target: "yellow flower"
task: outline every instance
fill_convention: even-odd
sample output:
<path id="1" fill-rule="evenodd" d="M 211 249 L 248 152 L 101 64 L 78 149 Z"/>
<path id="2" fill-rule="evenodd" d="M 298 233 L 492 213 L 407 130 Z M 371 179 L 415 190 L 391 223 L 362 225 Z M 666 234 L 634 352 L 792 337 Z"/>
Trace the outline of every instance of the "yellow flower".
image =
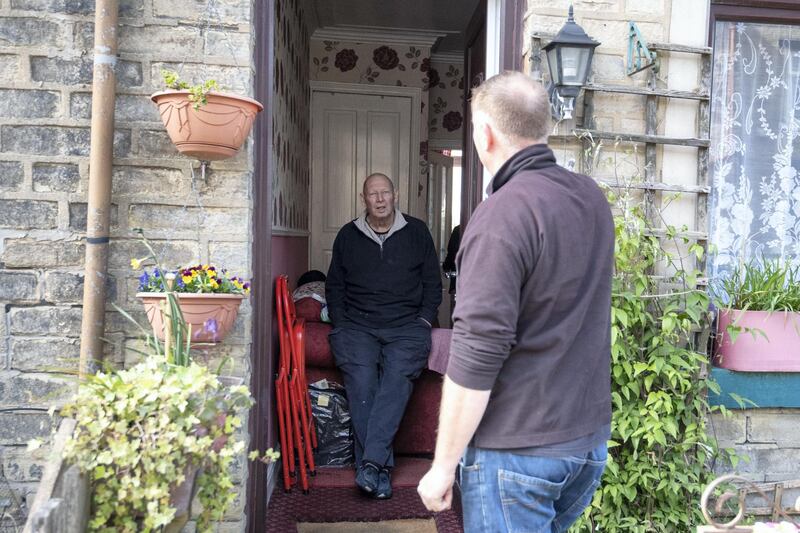
<path id="1" fill-rule="evenodd" d="M 211 287 L 216 289 L 217 288 L 219 287 L 219 283 L 214 279 L 212 277 L 209 282 Z"/>
<path id="2" fill-rule="evenodd" d="M 185 275 L 181 277 L 183 278 L 182 279 L 185 284 L 190 284 L 193 278 L 192 276 Z"/>
<path id="3" fill-rule="evenodd" d="M 132 258 L 130 262 L 132 268 L 136 270 L 137 270 L 142 267 L 141 266 L 142 260 L 137 258 Z"/>

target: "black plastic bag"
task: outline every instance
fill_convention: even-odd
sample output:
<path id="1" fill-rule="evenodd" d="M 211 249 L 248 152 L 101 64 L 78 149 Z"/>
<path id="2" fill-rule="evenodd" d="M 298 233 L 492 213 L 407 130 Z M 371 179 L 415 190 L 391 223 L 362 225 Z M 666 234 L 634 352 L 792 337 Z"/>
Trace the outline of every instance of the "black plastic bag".
<path id="1" fill-rule="evenodd" d="M 323 379 L 309 385 L 309 393 L 311 400 L 311 407 L 316 429 L 318 445 L 314 458 L 316 466 L 352 466 L 354 462 L 354 441 L 351 424 L 351 419 L 344 387 L 340 384 Z"/>

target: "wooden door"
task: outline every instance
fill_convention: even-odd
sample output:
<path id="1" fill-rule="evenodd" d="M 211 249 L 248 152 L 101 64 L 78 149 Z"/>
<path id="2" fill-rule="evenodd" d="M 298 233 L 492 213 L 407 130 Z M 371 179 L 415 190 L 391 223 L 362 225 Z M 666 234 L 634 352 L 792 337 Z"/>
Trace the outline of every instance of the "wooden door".
<path id="1" fill-rule="evenodd" d="M 311 190 L 311 219 L 310 258 L 311 268 L 327 273 L 335 237 L 341 227 L 361 214 L 363 210 L 363 204 L 359 196 L 365 176 L 375 172 L 384 173 L 393 180 L 399 192 L 399 209 L 407 213 L 408 199 L 404 192 L 408 190 L 411 172 L 416 171 L 417 166 L 411 155 L 413 99 L 408 97 L 322 90 L 315 90 L 312 95 L 311 148 L 312 159 Z"/>

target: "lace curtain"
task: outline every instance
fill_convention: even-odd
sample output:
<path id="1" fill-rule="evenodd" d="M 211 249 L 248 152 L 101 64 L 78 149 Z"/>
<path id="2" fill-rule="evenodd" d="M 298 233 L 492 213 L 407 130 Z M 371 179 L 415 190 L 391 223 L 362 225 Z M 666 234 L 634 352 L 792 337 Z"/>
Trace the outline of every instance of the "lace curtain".
<path id="1" fill-rule="evenodd" d="M 712 254 L 709 265 L 711 279 L 718 279 L 735 264 L 755 258 L 781 257 L 800 264 L 800 121 L 800 26 L 719 21 L 715 27 L 711 122 L 710 173 L 712 187 L 710 213 Z"/>

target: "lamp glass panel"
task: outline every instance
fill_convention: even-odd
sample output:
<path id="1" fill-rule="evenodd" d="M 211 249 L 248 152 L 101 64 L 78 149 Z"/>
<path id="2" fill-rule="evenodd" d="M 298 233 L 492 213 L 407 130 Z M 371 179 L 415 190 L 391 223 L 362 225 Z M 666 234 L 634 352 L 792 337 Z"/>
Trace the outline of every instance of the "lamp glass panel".
<path id="1" fill-rule="evenodd" d="M 558 63 L 558 56 L 559 46 L 556 46 L 547 51 L 548 69 L 549 69 L 551 82 L 555 85 L 559 85 L 561 76 L 560 75 L 560 71 Z"/>
<path id="2" fill-rule="evenodd" d="M 589 48 L 570 46 L 563 46 L 561 49 L 561 64 L 562 68 L 561 77 L 562 75 L 561 84 L 566 85 L 583 85 L 585 81 L 586 69 L 590 52 Z"/>

